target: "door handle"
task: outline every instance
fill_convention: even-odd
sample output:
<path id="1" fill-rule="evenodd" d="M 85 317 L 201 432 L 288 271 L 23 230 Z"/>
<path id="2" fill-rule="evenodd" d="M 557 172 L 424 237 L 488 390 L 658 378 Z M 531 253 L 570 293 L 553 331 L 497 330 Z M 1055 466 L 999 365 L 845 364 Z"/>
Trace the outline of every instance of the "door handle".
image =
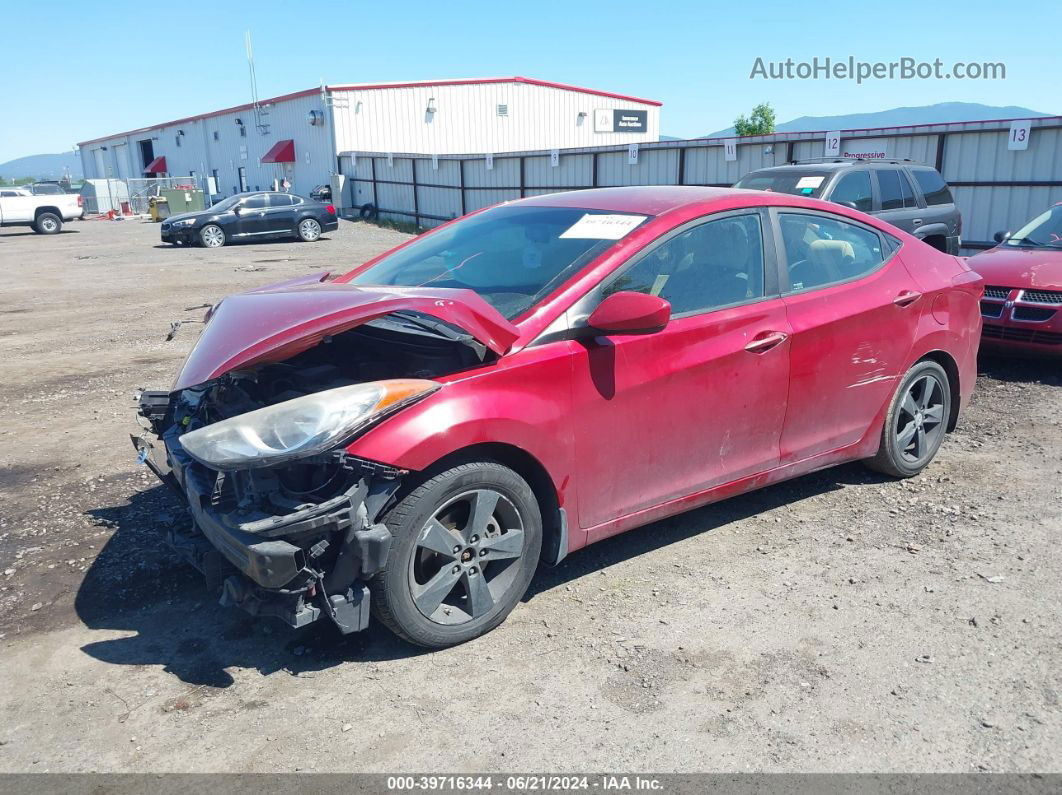
<path id="1" fill-rule="evenodd" d="M 915 218 L 912 222 L 914 226 L 921 226 L 923 223 L 923 219 L 919 218 Z"/>
<path id="2" fill-rule="evenodd" d="M 789 337 L 786 333 L 774 331 L 776 332 L 766 332 L 756 337 L 745 346 L 745 350 L 755 353 L 762 353 L 767 351 L 785 341 Z"/>
<path id="3" fill-rule="evenodd" d="M 923 296 L 920 292 L 905 290 L 896 296 L 893 300 L 894 304 L 900 307 L 906 307 L 913 304 Z"/>

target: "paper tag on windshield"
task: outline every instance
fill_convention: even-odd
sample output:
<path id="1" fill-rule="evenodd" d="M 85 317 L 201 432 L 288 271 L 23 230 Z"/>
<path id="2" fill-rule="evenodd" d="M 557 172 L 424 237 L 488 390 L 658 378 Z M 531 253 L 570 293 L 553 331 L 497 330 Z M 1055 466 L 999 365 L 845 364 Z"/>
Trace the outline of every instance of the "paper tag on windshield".
<path id="1" fill-rule="evenodd" d="M 804 176 L 799 179 L 796 185 L 796 189 L 816 189 L 820 186 L 824 179 L 824 176 Z"/>
<path id="2" fill-rule="evenodd" d="M 605 240 L 619 240 L 645 220 L 647 216 L 633 215 L 605 214 L 585 214 L 582 218 L 559 236 L 563 238 L 596 239 Z"/>

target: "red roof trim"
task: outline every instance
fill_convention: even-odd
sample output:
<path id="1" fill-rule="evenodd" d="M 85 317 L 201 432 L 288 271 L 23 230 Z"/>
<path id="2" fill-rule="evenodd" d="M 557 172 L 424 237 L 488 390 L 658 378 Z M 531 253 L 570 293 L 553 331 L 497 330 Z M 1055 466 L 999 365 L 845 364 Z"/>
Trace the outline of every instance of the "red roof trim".
<path id="1" fill-rule="evenodd" d="M 271 148 L 260 160 L 261 164 L 272 163 L 293 163 L 296 161 L 294 140 L 290 139 L 277 141 Z"/>
<path id="2" fill-rule="evenodd" d="M 335 91 L 356 91 L 395 88 L 503 83 L 523 83 L 602 96 L 656 106 L 662 106 L 661 102 L 619 94 L 519 76 L 491 78 L 443 80 L 371 84 L 339 84 L 325 86 L 326 90 Z M 77 143 L 79 147 L 126 136 L 155 131 L 162 128 L 184 123 L 188 123 L 231 113 L 253 109 L 252 102 L 215 111 L 181 118 L 170 121 L 91 139 Z M 285 101 L 313 95 L 318 93 L 322 90 L 318 87 L 260 100 L 259 105 Z"/>
<path id="3" fill-rule="evenodd" d="M 167 172 L 166 156 L 160 156 L 153 159 L 143 171 L 142 173 L 149 174 L 155 174 Z"/>
<path id="4" fill-rule="evenodd" d="M 328 89 L 334 91 L 359 91 L 400 88 L 490 84 L 503 83 L 521 83 L 601 96 L 655 106 L 662 106 L 662 103 L 658 101 L 555 82 L 541 80 L 519 76 L 509 77 L 443 80 L 370 84 L 344 84 L 328 85 Z"/>

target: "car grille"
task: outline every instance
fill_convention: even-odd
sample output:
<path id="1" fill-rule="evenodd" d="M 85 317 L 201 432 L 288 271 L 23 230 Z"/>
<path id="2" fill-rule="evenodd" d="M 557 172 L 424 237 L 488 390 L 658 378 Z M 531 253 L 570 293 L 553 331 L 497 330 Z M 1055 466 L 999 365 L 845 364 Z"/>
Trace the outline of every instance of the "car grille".
<path id="1" fill-rule="evenodd" d="M 1004 304 L 988 301 L 980 301 L 980 310 L 982 315 L 986 317 L 999 318 L 1002 314 Z"/>
<path id="2" fill-rule="evenodd" d="M 1008 298 L 1013 288 L 997 286 L 986 286 L 984 289 L 984 296 L 989 298 L 1006 299 Z"/>
<path id="3" fill-rule="evenodd" d="M 1057 310 L 1023 306 L 1014 306 L 1012 317 L 1015 320 L 1037 322 L 1042 322 L 1050 319 L 1055 315 Z"/>
<path id="4" fill-rule="evenodd" d="M 1024 290 L 1021 296 L 1020 300 L 1028 302 L 1047 304 L 1062 304 L 1062 291 L 1038 290 Z"/>
<path id="5" fill-rule="evenodd" d="M 1047 345 L 1062 345 L 1062 333 L 1057 333 L 1005 327 L 985 323 L 983 327 L 983 337 L 1018 342 L 1028 342 Z"/>

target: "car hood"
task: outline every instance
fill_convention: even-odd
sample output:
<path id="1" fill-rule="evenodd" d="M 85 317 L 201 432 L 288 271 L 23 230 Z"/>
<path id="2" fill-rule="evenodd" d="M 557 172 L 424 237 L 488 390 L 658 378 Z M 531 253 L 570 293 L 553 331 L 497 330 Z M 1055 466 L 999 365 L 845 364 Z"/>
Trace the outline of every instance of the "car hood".
<path id="1" fill-rule="evenodd" d="M 163 221 L 170 223 L 186 219 L 203 217 L 208 214 L 208 211 L 198 210 L 200 211 L 194 211 L 182 213 L 174 214 L 166 217 Z"/>
<path id="2" fill-rule="evenodd" d="M 1006 287 L 1062 290 L 1062 249 L 1017 248 L 997 247 L 967 259 L 968 266 L 982 276 L 987 284 Z"/>
<path id="3" fill-rule="evenodd" d="M 230 296 L 214 306 L 205 327 L 172 387 L 176 391 L 214 379 L 232 370 L 288 359 L 319 344 L 324 339 L 399 310 L 414 311 L 429 315 L 461 329 L 498 355 L 506 353 L 520 334 L 518 329 L 472 290 L 460 289 L 370 286 L 320 282 L 321 273 L 299 280 Z"/>

